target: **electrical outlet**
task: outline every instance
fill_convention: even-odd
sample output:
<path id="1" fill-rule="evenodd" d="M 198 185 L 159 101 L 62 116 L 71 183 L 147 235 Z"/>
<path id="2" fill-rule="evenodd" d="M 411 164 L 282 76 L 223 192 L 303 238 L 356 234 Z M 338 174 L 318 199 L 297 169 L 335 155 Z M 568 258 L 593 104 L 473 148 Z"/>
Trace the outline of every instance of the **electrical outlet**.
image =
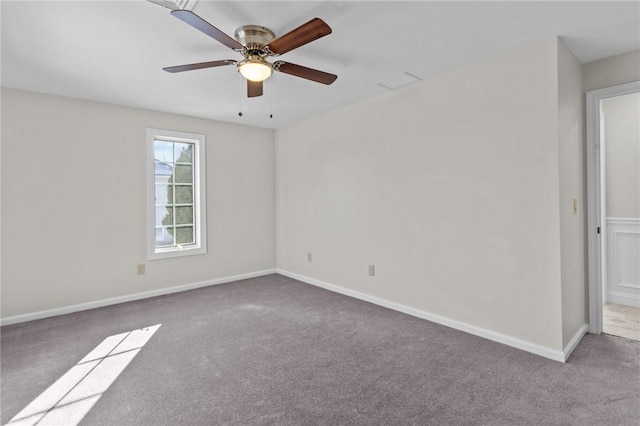
<path id="1" fill-rule="evenodd" d="M 312 262 L 312 254 L 313 253 L 309 252 L 307 254 L 307 260 L 308 262 Z"/>
<path id="2" fill-rule="evenodd" d="M 369 265 L 369 276 L 375 276 L 375 265 Z"/>
<path id="3" fill-rule="evenodd" d="M 145 273 L 145 264 L 138 264 L 137 267 L 137 275 L 144 275 Z"/>

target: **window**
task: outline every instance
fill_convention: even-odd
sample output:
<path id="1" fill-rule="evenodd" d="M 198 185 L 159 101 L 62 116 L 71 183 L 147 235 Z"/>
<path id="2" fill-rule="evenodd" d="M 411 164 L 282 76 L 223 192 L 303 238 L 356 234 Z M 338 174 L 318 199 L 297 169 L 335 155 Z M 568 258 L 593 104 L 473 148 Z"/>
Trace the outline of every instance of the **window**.
<path id="1" fill-rule="evenodd" d="M 204 161 L 205 155 L 205 135 L 154 129 L 147 129 L 148 175 L 148 259 L 154 259 L 206 253 L 206 226 L 205 173 Z"/>

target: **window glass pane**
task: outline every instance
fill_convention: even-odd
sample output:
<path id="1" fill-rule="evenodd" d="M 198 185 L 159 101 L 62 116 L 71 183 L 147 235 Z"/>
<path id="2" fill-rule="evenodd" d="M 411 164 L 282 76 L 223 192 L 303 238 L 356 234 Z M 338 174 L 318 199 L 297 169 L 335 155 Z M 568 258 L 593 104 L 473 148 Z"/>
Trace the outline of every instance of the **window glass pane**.
<path id="1" fill-rule="evenodd" d="M 193 207 L 176 207 L 176 225 L 189 224 L 193 224 Z"/>
<path id="2" fill-rule="evenodd" d="M 176 204 L 193 204 L 193 189 L 191 185 L 187 186 L 176 186 L 175 191 L 175 200 Z"/>
<path id="3" fill-rule="evenodd" d="M 176 244 L 190 244 L 194 242 L 193 237 L 193 227 L 178 227 L 180 228 L 176 228 Z"/>
<path id="4" fill-rule="evenodd" d="M 168 184 L 164 182 L 159 183 L 158 176 L 156 176 L 155 197 L 155 205 L 168 204 L 173 204 L 173 185 Z"/>
<path id="5" fill-rule="evenodd" d="M 154 152 L 155 160 L 166 163 L 174 163 L 174 143 L 172 142 L 163 141 L 159 140 L 154 140 Z"/>
<path id="6" fill-rule="evenodd" d="M 173 219 L 171 216 L 168 220 L 166 216 L 170 216 L 171 214 L 173 207 L 169 206 L 156 206 L 156 221 L 155 226 L 169 225 L 173 225 L 172 221 Z"/>
<path id="7" fill-rule="evenodd" d="M 173 170 L 174 168 L 173 163 L 158 161 L 160 160 L 155 160 L 155 177 L 157 183 L 165 183 L 169 182 L 173 174 Z"/>
<path id="8" fill-rule="evenodd" d="M 174 232 L 174 228 L 165 227 L 156 228 L 156 247 L 165 246 L 169 246 L 174 244 L 174 238 L 173 234 Z"/>
<path id="9" fill-rule="evenodd" d="M 189 163 L 193 163 L 193 144 L 187 143 L 174 143 L 174 148 L 175 162 Z"/>
<path id="10" fill-rule="evenodd" d="M 160 221 L 160 224 L 156 223 L 158 225 L 170 226 L 174 225 L 173 208 L 172 206 L 168 206 L 164 207 L 158 207 L 156 210 L 157 213 L 156 218 L 156 222 Z"/>
<path id="11" fill-rule="evenodd" d="M 176 178 L 173 180 L 177 183 L 192 183 L 193 179 L 192 166 L 190 165 L 176 165 L 174 171 L 174 177 Z"/>

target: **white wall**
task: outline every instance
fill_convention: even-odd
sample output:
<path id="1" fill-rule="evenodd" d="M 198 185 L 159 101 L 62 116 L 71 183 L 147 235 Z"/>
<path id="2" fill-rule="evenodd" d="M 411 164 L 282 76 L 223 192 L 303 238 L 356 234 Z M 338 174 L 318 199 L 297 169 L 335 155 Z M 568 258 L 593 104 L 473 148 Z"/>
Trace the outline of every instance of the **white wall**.
<path id="1" fill-rule="evenodd" d="M 583 67 L 584 75 L 583 73 L 584 90 L 589 91 L 640 80 L 640 49 L 623 54 L 614 56 L 585 64 Z"/>
<path id="2" fill-rule="evenodd" d="M 625 218 L 640 218 L 640 92 L 608 99 L 602 101 L 602 109 L 605 119 L 605 132 L 604 143 L 606 167 L 606 211 L 608 217 Z"/>
<path id="3" fill-rule="evenodd" d="M 562 188 L 559 169 L 576 150 L 580 131 L 574 128 L 575 101 L 559 128 L 558 67 L 557 41 L 553 39 L 419 83 L 276 131 L 277 195 L 277 248 L 278 268 L 441 316 L 555 350 L 563 349 L 560 202 L 579 191 L 573 172 Z M 560 154 L 558 139 L 566 130 L 568 149 Z M 376 277 L 368 277 L 368 264 L 376 264 Z M 565 248 L 581 245 L 578 237 Z M 313 262 L 307 262 L 306 252 L 313 252 Z M 570 86 L 567 96 L 574 97 L 575 87 Z M 576 68 L 570 64 L 567 76 Z"/>
<path id="4" fill-rule="evenodd" d="M 586 297 L 587 293 L 585 253 L 586 249 L 585 235 L 586 225 L 585 157 L 583 130 L 584 123 L 583 119 L 582 66 L 574 56 L 562 43 L 558 43 L 558 140 L 560 188 L 560 233 L 562 276 L 562 310 L 563 346 L 566 347 L 587 321 Z M 574 211 L 574 198 L 576 203 L 576 208 Z"/>
<path id="5" fill-rule="evenodd" d="M 606 186 L 606 282 L 606 302 L 640 307 L 640 135 L 640 92 L 602 100 L 602 113 L 604 117 L 604 139 Z"/>
<path id="6" fill-rule="evenodd" d="M 7 317 L 263 270 L 275 267 L 274 131 L 181 116 L 2 88 L 2 318 Z M 208 254 L 146 262 L 146 161 L 145 138 L 147 127 L 206 134 L 207 140 Z M 136 276 L 136 263 L 146 263 L 146 275 Z"/>

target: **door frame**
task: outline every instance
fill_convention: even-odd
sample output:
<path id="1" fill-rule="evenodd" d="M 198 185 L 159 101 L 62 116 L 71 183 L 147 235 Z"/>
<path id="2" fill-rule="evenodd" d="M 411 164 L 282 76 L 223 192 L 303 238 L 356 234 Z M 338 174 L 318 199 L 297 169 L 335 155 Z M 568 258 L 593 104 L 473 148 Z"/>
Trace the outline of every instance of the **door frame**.
<path id="1" fill-rule="evenodd" d="M 587 136 L 586 140 L 587 180 L 587 227 L 588 261 L 589 318 L 589 332 L 593 334 L 601 334 L 602 328 L 603 278 L 602 274 L 603 266 L 602 249 L 604 224 L 601 212 L 603 199 L 601 160 L 601 145 L 600 106 L 602 100 L 614 97 L 640 92 L 640 81 L 628 83 L 586 92 L 586 126 Z"/>

